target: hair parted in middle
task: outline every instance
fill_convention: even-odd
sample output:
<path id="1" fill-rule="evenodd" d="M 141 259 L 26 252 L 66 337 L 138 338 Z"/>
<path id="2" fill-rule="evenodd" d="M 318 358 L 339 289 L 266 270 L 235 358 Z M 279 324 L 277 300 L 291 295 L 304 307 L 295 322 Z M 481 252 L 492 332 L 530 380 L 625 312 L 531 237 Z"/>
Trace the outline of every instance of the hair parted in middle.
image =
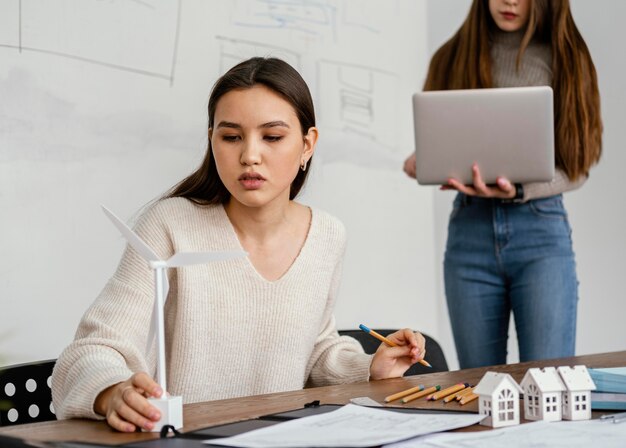
<path id="1" fill-rule="evenodd" d="M 556 166 L 564 171 L 571 180 L 587 175 L 591 166 L 599 161 L 602 149 L 602 125 L 597 74 L 589 51 L 571 15 L 569 0 L 530 0 L 529 20 L 521 42 L 517 59 L 517 69 L 520 69 L 525 50 L 533 38 L 550 45 L 552 50 L 552 60 L 554 103 Z M 441 90 L 487 88 L 493 87 L 491 49 L 494 34 L 499 30 L 490 13 L 488 0 L 473 0 L 469 13 L 459 30 L 433 55 L 423 90 Z"/>
<path id="2" fill-rule="evenodd" d="M 248 89 L 258 85 L 262 85 L 277 93 L 293 107 L 298 118 L 303 136 L 307 133 L 310 128 L 315 127 L 315 117 L 313 101 L 307 84 L 298 72 L 286 62 L 277 58 L 254 57 L 237 64 L 216 81 L 211 92 L 208 105 L 208 129 L 213 128 L 216 108 L 219 101 L 226 93 L 238 89 Z M 221 204 L 227 203 L 230 198 L 230 194 L 219 177 L 213 156 L 211 143 L 209 139 L 204 159 L 198 169 L 171 189 L 164 197 L 184 197 L 200 205 Z M 290 199 L 294 199 L 300 191 L 308 175 L 309 170 L 299 170 L 290 188 Z"/>

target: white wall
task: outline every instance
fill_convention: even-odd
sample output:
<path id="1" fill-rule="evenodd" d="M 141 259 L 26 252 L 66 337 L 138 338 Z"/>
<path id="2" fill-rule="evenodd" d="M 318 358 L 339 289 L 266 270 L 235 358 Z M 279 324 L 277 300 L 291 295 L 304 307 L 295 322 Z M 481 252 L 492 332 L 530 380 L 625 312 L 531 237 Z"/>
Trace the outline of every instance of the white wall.
<path id="1" fill-rule="evenodd" d="M 623 149 L 626 138 L 626 91 L 623 80 L 626 69 L 626 52 L 620 20 L 626 13 L 626 2 L 619 0 L 604 0 L 598 1 L 572 0 L 571 8 L 576 22 L 590 49 L 599 77 L 604 125 L 603 155 L 599 165 L 592 169 L 589 181 L 580 190 L 565 194 L 565 202 L 570 217 L 580 285 L 578 314 L 577 355 L 626 349 L 626 327 L 622 319 L 626 312 L 626 299 L 621 276 L 626 265 L 624 258 L 626 251 L 626 210 L 622 193 L 623 170 L 626 165 L 626 153 Z M 452 194 L 433 190 L 434 202 L 436 260 L 439 306 L 439 337 L 451 365 L 458 367 L 443 292 L 442 267 L 447 228 L 448 215 L 451 209 Z M 429 0 L 427 4 L 428 14 L 428 44 L 430 55 L 457 30 L 469 8 L 471 0 Z M 509 362 L 516 362 L 518 358 L 515 336 L 511 322 L 509 350 Z"/>
<path id="2" fill-rule="evenodd" d="M 354 328 L 361 322 L 371 326 L 415 326 L 441 341 L 451 366 L 457 366 L 445 305 L 441 268 L 451 194 L 417 186 L 400 172 L 402 160 L 412 149 L 409 94 L 421 87 L 429 55 L 459 27 L 471 1 L 467 0 L 401 0 L 381 2 L 377 0 L 325 0 L 334 22 L 307 25 L 305 34 L 290 28 L 261 29 L 242 22 L 251 19 L 265 1 L 233 0 L 226 9 L 222 0 L 184 1 L 177 21 L 177 3 L 65 0 L 22 0 L 22 17 L 48 24 L 44 27 L 17 26 L 19 0 L 0 1 L 0 289 L 0 365 L 55 357 L 71 339 L 81 314 L 97 295 L 119 259 L 124 243 L 98 208 L 102 202 L 127 219 L 138 209 L 192 170 L 201 159 L 205 144 L 205 108 L 210 84 L 238 57 L 248 57 L 250 51 L 275 52 L 298 63 L 314 94 L 322 134 L 320 148 L 302 200 L 325 209 L 343 219 L 349 231 L 349 244 L 337 317 L 340 328 Z M 626 12 L 626 3 L 619 0 L 574 1 L 573 13 L 589 45 L 599 73 L 605 129 L 603 159 L 583 189 L 567 195 L 581 285 L 577 350 L 578 354 L 624 349 L 626 328 L 621 322 L 626 307 L 620 279 L 626 242 L 620 171 L 626 164 L 625 90 L 622 82 L 626 61 L 617 20 Z M 364 139 L 337 126 L 336 108 L 318 81 L 318 68 L 331 60 L 347 63 L 384 77 L 390 73 L 398 77 L 392 110 L 379 125 L 378 139 Z M 129 34 L 107 35 L 107 27 L 96 30 L 98 22 L 75 21 L 76 28 L 56 26 L 51 19 L 61 10 L 68 20 L 93 13 L 92 6 L 100 7 L 99 20 L 115 19 L 115 8 L 134 18 L 142 11 L 157 16 L 146 23 L 119 23 Z M 93 54 L 128 67 L 136 63 L 134 71 L 98 63 Z M 77 33 L 88 36 L 77 42 L 67 38 Z M 120 45 L 110 54 L 111 39 L 119 39 Z M 147 34 L 135 43 L 137 28 Z M 54 55 L 61 50 L 75 57 Z M 510 361 L 517 360 L 514 344 Z M 34 51 L 48 44 L 48 52 Z"/>
<path id="3" fill-rule="evenodd" d="M 314 97 L 321 136 L 302 201 L 332 212 L 347 225 L 349 240 L 337 320 L 341 328 L 357 328 L 361 322 L 371 326 L 412 326 L 436 332 L 432 230 L 432 195 L 401 177 L 400 166 L 413 141 L 410 95 L 417 89 L 427 63 L 425 3 L 408 0 L 333 0 L 293 2 L 257 0 L 150 0 L 134 2 L 123 0 L 4 0 L 0 1 L 0 345 L 1 364 L 56 357 L 71 340 L 79 320 L 115 268 L 124 246 L 121 238 L 99 209 L 103 203 L 125 219 L 196 168 L 206 148 L 206 103 L 210 87 L 220 74 L 237 62 L 254 55 L 275 55 L 293 64 L 308 82 Z M 423 292 L 426 302 L 416 300 L 416 284 Z M 397 58 L 395 50 L 411 57 Z"/>

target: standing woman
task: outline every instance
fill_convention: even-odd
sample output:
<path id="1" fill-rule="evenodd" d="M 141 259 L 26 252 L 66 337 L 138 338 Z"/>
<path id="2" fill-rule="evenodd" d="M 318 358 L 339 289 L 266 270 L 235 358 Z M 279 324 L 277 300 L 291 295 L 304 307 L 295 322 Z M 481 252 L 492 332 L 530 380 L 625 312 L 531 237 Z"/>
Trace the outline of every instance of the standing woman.
<path id="1" fill-rule="evenodd" d="M 506 363 L 509 318 L 512 310 L 518 335 L 520 362 L 575 355 L 578 286 L 570 227 L 561 194 L 578 188 L 586 181 L 590 168 L 600 159 L 602 126 L 596 71 L 588 49 L 573 20 L 568 0 L 474 0 L 467 18 L 457 33 L 436 52 L 431 61 L 424 90 L 437 90 L 548 85 L 554 92 L 556 171 L 554 181 L 543 183 L 513 184 L 507 179 L 499 178 L 494 186 L 482 182 L 479 166 L 472 166 L 474 184 L 467 186 L 453 179 L 440 188 L 458 190 L 450 218 L 444 265 L 445 288 L 450 318 L 461 369 Z M 415 178 L 415 155 L 406 159 L 404 171 Z"/>

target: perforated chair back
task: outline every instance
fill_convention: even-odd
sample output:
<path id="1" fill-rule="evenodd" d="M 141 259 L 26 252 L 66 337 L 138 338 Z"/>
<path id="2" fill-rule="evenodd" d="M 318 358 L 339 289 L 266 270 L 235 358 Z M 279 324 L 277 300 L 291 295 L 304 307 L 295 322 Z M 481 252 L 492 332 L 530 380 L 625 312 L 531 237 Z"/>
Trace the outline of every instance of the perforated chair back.
<path id="1" fill-rule="evenodd" d="M 422 333 L 425 339 L 426 356 L 425 358 L 432 367 L 431 369 L 418 363 L 408 369 L 403 376 L 418 375 L 437 372 L 450 371 L 444 354 L 439 344 L 430 336 Z M 339 334 L 343 336 L 350 336 L 360 342 L 367 354 L 372 354 L 376 352 L 381 342 L 362 330 L 339 330 Z M 396 331 L 392 329 L 373 329 L 379 334 L 386 336 Z"/>
<path id="2" fill-rule="evenodd" d="M 56 360 L 48 360 L 5 367 L 0 367 L 0 427 L 18 424 L 53 420 L 56 418 L 52 404 L 51 385 L 51 375 Z"/>

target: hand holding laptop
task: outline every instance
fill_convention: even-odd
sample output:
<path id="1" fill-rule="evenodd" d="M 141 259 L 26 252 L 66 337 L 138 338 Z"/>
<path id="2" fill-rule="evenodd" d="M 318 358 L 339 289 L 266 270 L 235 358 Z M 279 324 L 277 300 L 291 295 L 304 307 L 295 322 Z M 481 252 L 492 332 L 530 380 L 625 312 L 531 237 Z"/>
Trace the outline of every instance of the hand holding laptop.
<path id="1" fill-rule="evenodd" d="M 513 199 L 516 194 L 516 188 L 509 180 L 503 177 L 498 177 L 495 184 L 486 184 L 483 180 L 478 165 L 474 164 L 472 167 L 473 185 L 465 185 L 456 179 L 452 178 L 445 184 L 440 187 L 441 190 L 456 190 L 470 196 L 476 196 L 488 198 Z"/>
<path id="2" fill-rule="evenodd" d="M 490 197 L 505 198 L 515 198 L 515 189 L 511 182 L 543 182 L 552 180 L 554 173 L 554 143 L 553 92 L 550 86 L 434 91 L 416 93 L 413 97 L 416 151 L 405 163 L 404 171 L 423 185 L 446 185 L 468 194 Z"/>

